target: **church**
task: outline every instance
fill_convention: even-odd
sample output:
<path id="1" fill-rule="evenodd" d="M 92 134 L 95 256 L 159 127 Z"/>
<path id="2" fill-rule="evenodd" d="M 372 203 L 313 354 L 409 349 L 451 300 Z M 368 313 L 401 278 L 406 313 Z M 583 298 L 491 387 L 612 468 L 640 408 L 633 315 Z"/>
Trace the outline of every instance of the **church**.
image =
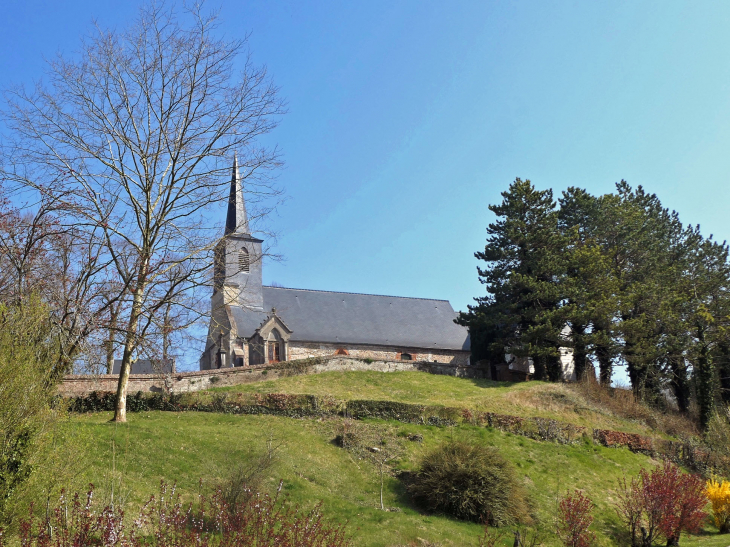
<path id="1" fill-rule="evenodd" d="M 338 355 L 392 361 L 397 360 L 422 361 L 468 365 L 470 357 L 470 342 L 467 329 L 454 323 L 456 314 L 449 302 L 445 300 L 349 293 L 265 286 L 262 281 L 262 240 L 251 235 L 237 161 L 234 157 L 224 236 L 214 250 L 214 290 L 211 302 L 211 316 L 206 346 L 200 360 L 200 370 L 230 367 L 246 367 L 297 359 Z"/>

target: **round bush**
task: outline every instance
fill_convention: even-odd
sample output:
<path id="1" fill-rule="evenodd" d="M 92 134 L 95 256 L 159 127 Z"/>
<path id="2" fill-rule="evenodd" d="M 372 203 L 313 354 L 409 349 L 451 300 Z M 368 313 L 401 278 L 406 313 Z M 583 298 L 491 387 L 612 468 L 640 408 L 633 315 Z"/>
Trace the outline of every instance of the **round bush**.
<path id="1" fill-rule="evenodd" d="M 524 490 L 517 480 L 513 466 L 494 448 L 454 441 L 441 446 L 423 458 L 420 470 L 414 477 L 409 487 L 409 491 L 418 505 L 430 511 L 444 513 L 460 519 L 488 523 L 491 527 L 529 521 L 528 510 Z"/>

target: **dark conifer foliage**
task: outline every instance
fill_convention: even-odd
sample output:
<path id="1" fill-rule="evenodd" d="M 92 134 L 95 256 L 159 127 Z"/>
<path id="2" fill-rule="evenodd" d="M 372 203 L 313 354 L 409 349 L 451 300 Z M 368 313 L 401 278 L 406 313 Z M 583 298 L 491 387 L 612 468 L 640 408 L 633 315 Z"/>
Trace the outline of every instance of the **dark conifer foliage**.
<path id="1" fill-rule="evenodd" d="M 551 190 L 538 190 L 527 180 L 516 179 L 502 195 L 502 203 L 488 207 L 498 218 L 488 226 L 485 250 L 474 255 L 481 261 L 477 273 L 487 292 L 457 320 L 471 329 L 474 359 L 496 364 L 505 361 L 505 354 L 532 359 L 535 379 L 561 380 L 560 347 L 572 348 L 577 380 L 596 373 L 602 385 L 611 385 L 616 365 L 625 367 L 636 398 L 654 404 L 665 404 L 667 392 L 672 394 L 680 411 L 689 412 L 694 396 L 702 425 L 706 426 L 718 403 L 730 403 L 730 270 L 728 245 L 703 236 L 698 226 L 683 226 L 677 213 L 662 206 L 657 196 L 621 180 L 614 193 L 596 196 L 574 186 L 564 191 L 556 204 Z"/>
<path id="2" fill-rule="evenodd" d="M 487 227 L 488 237 L 484 251 L 474 254 L 487 265 L 478 268 L 479 280 L 487 286 L 488 295 L 476 299 L 478 305 L 469 307 L 469 312 L 461 315 L 462 324 L 476 325 L 472 330 L 490 335 L 486 341 L 477 335 L 477 343 L 483 346 L 482 352 L 491 355 L 503 355 L 506 347 L 513 356 L 533 358 L 536 379 L 560 380 L 559 349 L 563 344 L 561 332 L 565 322 L 559 315 L 562 307 L 561 278 L 566 274 L 561 250 L 565 247 L 562 234 L 558 231 L 556 203 L 550 190 L 542 191 L 536 190 L 529 180 L 523 181 L 517 178 L 503 194 L 502 204 L 488 206 L 498 219 Z"/>
<path id="3" fill-rule="evenodd" d="M 560 200 L 559 229 L 564 234 L 566 245 L 564 252 L 566 263 L 566 274 L 563 287 L 567 305 L 564 316 L 570 327 L 576 378 L 583 381 L 593 354 L 598 363 L 599 377 L 603 384 L 610 384 L 617 350 L 613 335 L 615 319 L 618 313 L 618 297 L 617 279 L 612 273 L 612 265 L 609 252 L 610 244 L 605 238 L 605 230 L 601 225 L 603 214 L 611 205 L 610 197 L 597 198 L 578 188 L 572 187 L 564 192 Z"/>

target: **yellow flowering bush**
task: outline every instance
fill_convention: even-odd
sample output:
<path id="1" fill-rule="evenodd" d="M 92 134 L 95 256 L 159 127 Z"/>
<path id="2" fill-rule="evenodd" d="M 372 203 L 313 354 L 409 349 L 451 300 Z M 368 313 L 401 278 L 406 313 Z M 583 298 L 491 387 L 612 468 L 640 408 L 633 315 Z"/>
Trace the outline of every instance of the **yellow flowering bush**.
<path id="1" fill-rule="evenodd" d="M 721 533 L 726 533 L 730 532 L 730 483 L 724 480 L 720 481 L 711 478 L 706 484 L 705 493 L 712 505 L 715 523 Z"/>

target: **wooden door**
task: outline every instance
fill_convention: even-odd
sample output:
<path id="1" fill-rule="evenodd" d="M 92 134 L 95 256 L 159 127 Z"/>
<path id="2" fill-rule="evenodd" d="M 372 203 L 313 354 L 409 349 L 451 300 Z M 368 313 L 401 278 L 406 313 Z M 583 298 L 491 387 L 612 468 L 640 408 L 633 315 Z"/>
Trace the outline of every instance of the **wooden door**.
<path id="1" fill-rule="evenodd" d="M 269 362 L 280 362 L 280 347 L 278 342 L 269 342 L 268 347 L 268 358 Z"/>

